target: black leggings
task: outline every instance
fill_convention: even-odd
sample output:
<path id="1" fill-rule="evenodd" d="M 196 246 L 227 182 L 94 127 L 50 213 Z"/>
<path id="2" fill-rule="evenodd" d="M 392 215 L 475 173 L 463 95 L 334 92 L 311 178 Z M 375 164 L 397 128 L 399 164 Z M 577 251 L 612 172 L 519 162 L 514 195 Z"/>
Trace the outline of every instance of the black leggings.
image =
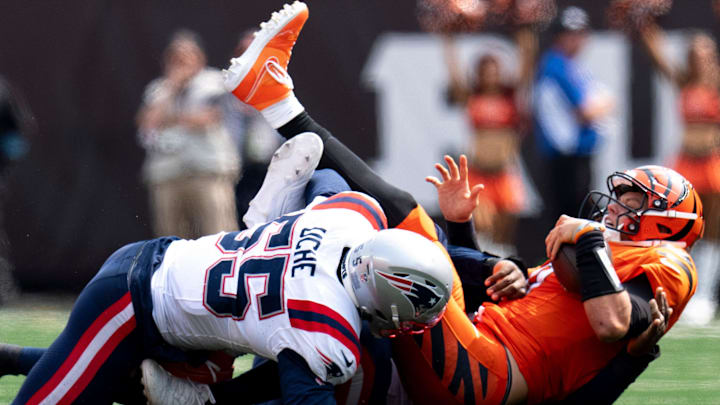
<path id="1" fill-rule="evenodd" d="M 353 152 L 344 145 L 327 130 L 312 119 L 307 112 L 303 112 L 286 124 L 278 129 L 279 134 L 289 139 L 296 135 L 306 132 L 313 132 L 320 136 L 324 144 L 324 152 L 318 167 L 334 169 L 345 179 L 353 190 L 363 192 L 373 197 L 379 202 L 385 213 L 388 220 L 388 226 L 392 228 L 400 224 L 417 205 L 412 195 L 386 182 Z"/>

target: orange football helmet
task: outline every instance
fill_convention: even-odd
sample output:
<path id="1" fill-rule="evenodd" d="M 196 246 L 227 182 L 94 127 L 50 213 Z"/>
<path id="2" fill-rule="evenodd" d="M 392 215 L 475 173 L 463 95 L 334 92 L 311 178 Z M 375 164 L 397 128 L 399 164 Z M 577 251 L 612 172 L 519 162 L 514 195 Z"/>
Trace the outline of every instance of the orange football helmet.
<path id="1" fill-rule="evenodd" d="M 609 195 L 593 190 L 586 198 L 581 209 L 581 215 L 603 223 L 609 228 L 626 235 L 626 239 L 637 241 L 662 240 L 684 242 L 689 249 L 704 233 L 704 220 L 701 200 L 691 183 L 674 170 L 661 166 L 647 165 L 624 171 L 611 174 L 607 180 Z M 644 194 L 642 207 L 638 209 L 630 207 L 619 201 L 619 196 L 628 191 L 635 191 Z M 615 223 L 609 223 L 606 219 L 608 204 L 617 204 L 627 211 L 619 215 Z"/>

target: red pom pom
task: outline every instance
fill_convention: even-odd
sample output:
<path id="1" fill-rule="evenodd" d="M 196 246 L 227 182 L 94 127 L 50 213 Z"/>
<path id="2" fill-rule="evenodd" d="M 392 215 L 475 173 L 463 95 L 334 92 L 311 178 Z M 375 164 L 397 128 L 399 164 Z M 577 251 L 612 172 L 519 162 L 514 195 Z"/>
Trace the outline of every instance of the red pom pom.
<path id="1" fill-rule="evenodd" d="M 422 29 L 426 31 L 447 33 L 466 32 L 476 31 L 480 29 L 484 23 L 487 11 L 487 3 L 483 0 L 418 0 L 417 5 L 417 17 Z"/>
<path id="2" fill-rule="evenodd" d="M 656 17 L 666 14 L 670 9 L 672 5 L 672 0 L 613 0 L 607 11 L 607 17 L 609 25 L 613 28 L 628 31 L 636 31 L 641 29 Z"/>
<path id="3" fill-rule="evenodd" d="M 531 25 L 540 28 L 544 27 L 550 24 L 550 23 L 557 13 L 557 8 L 554 0 L 515 0 L 513 10 L 513 22 L 517 25 Z"/>

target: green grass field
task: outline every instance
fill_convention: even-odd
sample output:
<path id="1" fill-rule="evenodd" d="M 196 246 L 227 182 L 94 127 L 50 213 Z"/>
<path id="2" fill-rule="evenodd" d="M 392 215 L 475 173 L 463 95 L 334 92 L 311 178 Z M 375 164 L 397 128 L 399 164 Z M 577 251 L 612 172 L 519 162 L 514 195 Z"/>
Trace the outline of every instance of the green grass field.
<path id="1" fill-rule="evenodd" d="M 661 342 L 662 350 L 662 357 L 651 364 L 647 370 L 616 403 L 625 405 L 670 404 L 720 404 L 720 321 L 716 320 L 710 327 L 699 328 L 682 325 L 676 325 L 673 329 Z M 43 347 L 49 345 L 62 329 L 67 320 L 74 297 L 63 297 L 39 295 L 26 295 L 12 305 L 0 308 L 0 342 Z M 8 376 L 0 378 L 0 404 L 8 404 L 17 392 L 22 381 L 23 377 Z M 250 367 L 251 356 L 243 356 L 236 363 L 236 371 L 242 371 Z"/>

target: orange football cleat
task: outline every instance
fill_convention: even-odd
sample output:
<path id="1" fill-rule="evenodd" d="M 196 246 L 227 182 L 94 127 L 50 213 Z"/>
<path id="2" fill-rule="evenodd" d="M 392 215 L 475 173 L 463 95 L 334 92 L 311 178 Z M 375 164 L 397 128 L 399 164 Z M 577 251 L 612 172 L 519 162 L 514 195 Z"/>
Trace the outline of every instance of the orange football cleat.
<path id="1" fill-rule="evenodd" d="M 252 106 L 258 110 L 263 110 L 285 99 L 292 93 L 293 83 L 286 70 L 288 65 L 293 47 L 303 26 L 309 15 L 307 5 L 301 1 L 296 1 L 291 5 L 285 4 L 283 9 L 273 13 L 269 21 L 260 24 L 261 29 L 257 32 L 250 46 L 240 57 L 231 60 L 231 66 L 224 71 L 226 88 L 230 91 L 241 101 Z"/>

